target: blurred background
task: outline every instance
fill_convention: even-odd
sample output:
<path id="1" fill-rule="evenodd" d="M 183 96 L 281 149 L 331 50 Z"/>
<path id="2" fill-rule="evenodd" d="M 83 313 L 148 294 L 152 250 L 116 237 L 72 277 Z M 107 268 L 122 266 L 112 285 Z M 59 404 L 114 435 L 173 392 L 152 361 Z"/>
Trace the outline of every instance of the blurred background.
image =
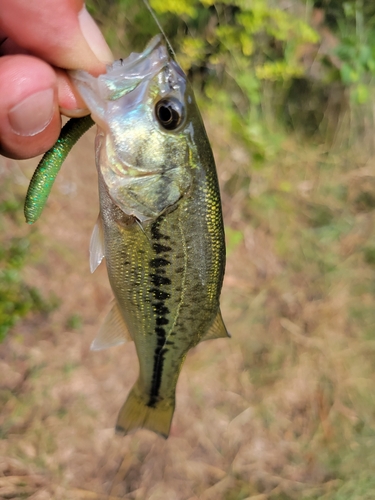
<path id="1" fill-rule="evenodd" d="M 120 407 L 137 376 L 138 366 L 133 344 L 93 353 L 88 348 L 109 308 L 111 293 L 103 264 L 92 276 L 89 272 L 88 244 L 98 211 L 93 131 L 87 134 L 74 149 L 60 173 L 41 220 L 31 228 L 24 223 L 22 209 L 26 188 L 38 160 L 16 161 L 0 157 L 0 457 L 0 498 L 62 499 L 291 500 L 297 499 L 362 500 L 375 498 L 375 143 L 374 138 L 375 4 L 361 0 L 224 0 L 149 0 L 194 87 L 214 151 L 221 188 L 228 251 L 226 275 L 222 295 L 222 313 L 233 338 L 204 342 L 189 353 L 178 383 L 176 411 L 168 441 L 142 429 L 127 437 L 115 437 L 113 427 Z M 88 0 L 88 6 L 118 58 L 142 49 L 159 28 L 140 0 Z"/>

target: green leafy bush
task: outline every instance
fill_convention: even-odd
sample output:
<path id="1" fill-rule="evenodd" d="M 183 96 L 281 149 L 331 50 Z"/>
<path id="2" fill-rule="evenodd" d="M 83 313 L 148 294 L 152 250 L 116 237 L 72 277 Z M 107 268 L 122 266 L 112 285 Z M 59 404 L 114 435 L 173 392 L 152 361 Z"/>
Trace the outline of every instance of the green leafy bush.
<path id="1" fill-rule="evenodd" d="M 272 0 L 223 0 L 218 2 L 211 0 L 150 0 L 150 4 L 174 47 L 178 60 L 203 98 L 201 106 L 212 109 L 219 108 L 222 123 L 243 140 L 256 160 L 272 157 L 277 151 L 284 130 L 296 129 L 311 138 L 319 131 L 319 140 L 332 140 L 342 119 L 349 109 L 351 126 L 356 125 L 358 139 L 362 135 L 361 120 L 368 123 L 370 110 L 365 107 L 372 95 L 372 81 L 375 74 L 375 5 L 361 0 L 292 0 L 286 4 Z M 88 7 L 99 22 L 115 52 L 119 56 L 132 50 L 141 50 L 150 37 L 160 30 L 142 0 L 89 0 Z"/>
<path id="2" fill-rule="evenodd" d="M 317 42 L 319 38 L 316 32 L 301 18 L 292 11 L 283 10 L 278 4 L 263 0 L 248 2 L 237 0 L 215 2 L 211 0 L 187 0 L 181 1 L 151 0 L 150 3 L 174 48 L 179 62 L 204 98 L 203 103 L 208 107 L 220 109 L 222 118 L 228 127 L 249 146 L 255 158 L 261 159 L 271 156 L 277 149 L 277 136 L 272 131 L 270 125 L 276 113 L 272 106 L 282 106 L 283 98 L 291 81 L 302 76 L 304 71 L 300 56 L 300 49 L 304 44 Z M 143 3 L 133 0 L 114 0 L 107 14 L 111 19 L 110 23 L 103 12 L 106 4 L 98 0 L 91 0 L 88 7 L 102 25 L 107 37 L 117 53 L 127 46 L 134 50 L 141 50 L 150 37 L 160 30 Z M 122 24 L 114 29 L 113 19 L 120 19 Z M 267 91 L 271 86 L 273 90 L 271 103 Z M 266 117 L 266 109 L 273 109 Z M 117 35 L 117 40 L 113 40 L 113 32 Z"/>

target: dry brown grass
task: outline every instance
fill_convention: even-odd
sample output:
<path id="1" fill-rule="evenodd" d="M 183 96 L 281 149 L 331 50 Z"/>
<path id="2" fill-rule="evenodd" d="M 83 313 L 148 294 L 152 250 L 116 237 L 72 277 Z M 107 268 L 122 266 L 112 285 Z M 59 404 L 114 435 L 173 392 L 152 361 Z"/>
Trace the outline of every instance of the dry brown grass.
<path id="1" fill-rule="evenodd" d="M 375 339 L 374 286 L 375 241 L 373 236 L 375 188 L 374 159 L 352 163 L 347 158 L 317 149 L 306 149 L 289 140 L 276 161 L 255 172 L 245 152 L 218 128 L 210 131 L 218 159 L 225 215 L 231 241 L 222 300 L 223 314 L 233 339 L 204 342 L 189 354 L 178 383 L 177 404 L 170 438 L 166 441 L 144 430 L 123 438 L 115 436 L 112 429 L 119 409 L 138 373 L 134 348 L 131 344 L 96 353 L 88 349 L 111 298 L 104 266 L 90 276 L 88 262 L 88 240 L 97 215 L 96 178 L 92 152 L 92 136 L 85 137 L 64 166 L 32 244 L 39 254 L 34 266 L 26 270 L 28 280 L 47 292 L 54 292 L 61 300 L 61 306 L 47 318 L 33 317 L 16 328 L 0 348 L 0 498 L 61 499 L 150 499 L 203 500 L 370 499 L 375 497 L 374 464 L 375 375 L 374 364 Z M 29 176 L 35 162 L 20 165 Z M 232 241 L 240 233 L 242 242 Z"/>

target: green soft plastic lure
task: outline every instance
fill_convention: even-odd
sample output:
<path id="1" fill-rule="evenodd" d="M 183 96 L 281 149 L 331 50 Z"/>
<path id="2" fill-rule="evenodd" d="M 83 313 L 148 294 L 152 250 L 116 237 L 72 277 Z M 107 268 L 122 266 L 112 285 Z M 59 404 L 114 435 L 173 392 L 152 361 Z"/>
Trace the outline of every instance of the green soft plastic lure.
<path id="1" fill-rule="evenodd" d="M 55 145 L 49 150 L 44 155 L 37 167 L 30 182 L 25 201 L 24 210 L 25 217 L 28 224 L 32 224 L 38 220 L 43 210 L 51 190 L 56 177 L 62 165 L 71 149 L 78 140 L 94 123 L 90 115 L 80 118 L 72 118 L 65 124 Z"/>

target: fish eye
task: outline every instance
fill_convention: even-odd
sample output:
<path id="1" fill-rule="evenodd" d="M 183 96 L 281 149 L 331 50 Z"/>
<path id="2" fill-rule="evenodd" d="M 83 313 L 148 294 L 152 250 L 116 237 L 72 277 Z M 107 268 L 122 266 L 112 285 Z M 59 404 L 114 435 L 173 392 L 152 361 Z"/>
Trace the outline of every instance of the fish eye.
<path id="1" fill-rule="evenodd" d="M 184 108 L 182 103 L 176 99 L 171 97 L 162 99 L 157 103 L 155 107 L 155 111 L 156 117 L 162 127 L 167 130 L 173 130 L 177 129 L 182 122 L 184 118 Z"/>

